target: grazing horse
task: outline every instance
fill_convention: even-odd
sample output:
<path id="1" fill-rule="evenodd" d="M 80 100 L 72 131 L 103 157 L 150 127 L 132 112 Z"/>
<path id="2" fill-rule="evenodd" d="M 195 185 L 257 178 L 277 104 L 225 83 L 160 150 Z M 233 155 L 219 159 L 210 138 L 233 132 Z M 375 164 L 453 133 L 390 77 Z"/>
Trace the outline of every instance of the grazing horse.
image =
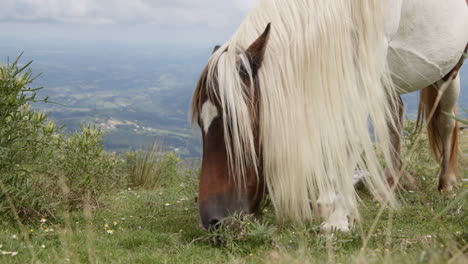
<path id="1" fill-rule="evenodd" d="M 442 113 L 454 111 L 460 88 L 457 72 L 461 65 L 464 50 L 468 41 L 468 8 L 465 0 L 407 0 L 385 1 L 363 0 L 352 1 L 344 0 L 260 0 L 229 41 L 214 50 L 193 94 L 191 108 L 192 122 L 201 126 L 203 141 L 203 156 L 199 192 L 200 220 L 205 229 L 212 227 L 234 212 L 255 213 L 266 193 L 270 195 L 278 220 L 308 221 L 320 211 L 325 219 L 324 228 L 334 228 L 347 231 L 353 216 L 357 216 L 357 199 L 351 174 L 356 168 L 367 170 L 366 183 L 369 189 L 391 206 L 398 205 L 388 181 L 398 180 L 402 165 L 399 157 L 403 110 L 400 94 L 423 90 L 420 111 L 422 120 L 426 117 L 433 148 L 441 159 L 440 191 L 448 191 L 456 185 L 456 122 Z M 443 96 L 436 96 L 444 89 Z"/>

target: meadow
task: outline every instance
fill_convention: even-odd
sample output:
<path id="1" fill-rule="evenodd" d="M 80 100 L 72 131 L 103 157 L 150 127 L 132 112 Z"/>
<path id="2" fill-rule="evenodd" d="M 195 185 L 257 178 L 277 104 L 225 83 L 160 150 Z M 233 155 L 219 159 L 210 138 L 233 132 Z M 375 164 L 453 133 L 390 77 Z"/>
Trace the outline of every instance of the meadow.
<path id="1" fill-rule="evenodd" d="M 406 175 L 397 191 L 402 205 L 399 210 L 391 210 L 376 201 L 363 186 L 359 187 L 361 218 L 350 233 L 322 232 L 319 218 L 306 224 L 276 222 L 272 205 L 266 200 L 258 216 L 235 216 L 224 221 L 218 229 L 208 232 L 199 229 L 197 197 L 199 165 L 182 159 L 157 144 L 153 147 L 121 155 L 106 152 L 103 148 L 104 132 L 92 126 L 82 126 L 80 132 L 69 134 L 58 127 L 46 116 L 28 107 L 47 98 L 37 99 L 34 88 L 29 88 L 34 77 L 26 67 L 15 62 L 0 67 L 0 185 L 1 189 L 0 210 L 0 263 L 466 263 L 468 259 L 468 182 L 460 180 L 460 189 L 443 195 L 437 192 L 438 166 L 429 153 L 425 134 L 414 133 L 414 123 L 407 122 L 403 144 Z M 468 173 L 468 133 L 461 131 L 461 175 Z"/>

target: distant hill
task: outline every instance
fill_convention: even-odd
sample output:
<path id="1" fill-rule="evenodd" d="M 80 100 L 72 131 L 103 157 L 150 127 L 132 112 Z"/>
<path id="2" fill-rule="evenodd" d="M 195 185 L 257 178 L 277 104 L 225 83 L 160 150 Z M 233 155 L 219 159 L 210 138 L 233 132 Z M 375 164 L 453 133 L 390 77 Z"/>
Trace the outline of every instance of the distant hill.
<path id="1" fill-rule="evenodd" d="M 45 48 L 49 45 L 28 47 L 0 44 L 0 61 L 5 61 L 7 56 L 16 56 L 23 50 L 27 50 L 21 61 L 35 60 L 32 66 L 36 73 L 43 73 L 35 82 L 36 85 L 45 87 L 39 94 L 49 96 L 51 101 L 57 102 L 64 105 L 46 104 L 39 105 L 54 119 L 68 130 L 73 131 L 77 129 L 80 123 L 91 122 L 107 131 L 105 146 L 108 150 L 121 151 L 150 146 L 155 140 L 162 141 L 166 149 L 178 152 L 183 157 L 199 156 L 201 152 L 201 142 L 198 129 L 191 129 L 188 120 L 188 107 L 193 89 L 200 73 L 208 58 L 211 47 L 202 49 L 178 47 L 142 47 L 78 46 Z M 403 96 L 407 107 L 406 117 L 414 118 L 417 111 L 418 93 Z M 463 86 L 460 102 L 461 108 L 468 109 L 468 66 L 462 69 Z"/>
<path id="2" fill-rule="evenodd" d="M 40 91 L 39 96 L 49 96 L 51 101 L 63 104 L 42 104 L 38 106 L 50 114 L 53 119 L 70 131 L 76 130 L 81 123 L 93 123 L 107 131 L 105 146 L 110 150 L 118 151 L 151 146 L 155 140 L 162 141 L 166 149 L 176 151 L 182 156 L 198 156 L 200 152 L 200 138 L 195 129 L 192 130 L 188 121 L 188 107 L 194 86 L 201 70 L 209 55 L 209 50 L 190 49 L 183 53 L 168 52 L 162 48 L 142 49 L 133 50 L 126 47 L 80 47 L 76 48 L 53 49 L 32 48 L 26 52 L 21 60 L 23 62 L 34 60 L 32 67 L 36 73 L 43 73 L 34 83 L 46 88 Z M 0 46 L 0 61 L 6 61 L 7 56 L 17 56 L 21 51 L 14 47 Z"/>

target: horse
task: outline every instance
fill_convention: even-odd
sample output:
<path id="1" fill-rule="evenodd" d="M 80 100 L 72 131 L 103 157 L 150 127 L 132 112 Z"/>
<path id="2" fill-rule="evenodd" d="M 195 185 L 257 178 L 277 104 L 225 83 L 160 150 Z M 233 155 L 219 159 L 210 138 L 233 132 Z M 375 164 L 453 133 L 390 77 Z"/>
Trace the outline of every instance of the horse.
<path id="1" fill-rule="evenodd" d="M 440 161 L 439 191 L 448 192 L 457 186 L 456 171 L 457 123 L 444 112 L 455 112 L 461 83 L 458 74 L 468 42 L 468 8 L 465 0 L 410 0 L 388 1 L 361 0 L 357 1 L 335 0 L 260 0 L 227 43 L 215 48 L 195 87 L 190 108 L 192 124 L 197 124 L 202 129 L 203 149 L 198 201 L 201 226 L 206 229 L 214 228 L 224 219 L 237 212 L 252 214 L 258 212 L 262 201 L 268 193 L 278 220 L 300 222 L 308 221 L 318 215 L 324 218 L 323 228 L 348 231 L 354 218 L 359 215 L 356 204 L 358 200 L 351 173 L 357 169 L 366 171 L 365 184 L 382 202 L 391 207 L 399 207 L 393 188 L 401 175 L 400 138 L 402 130 L 403 104 L 399 95 L 422 90 L 418 123 L 426 122 L 432 147 Z"/>

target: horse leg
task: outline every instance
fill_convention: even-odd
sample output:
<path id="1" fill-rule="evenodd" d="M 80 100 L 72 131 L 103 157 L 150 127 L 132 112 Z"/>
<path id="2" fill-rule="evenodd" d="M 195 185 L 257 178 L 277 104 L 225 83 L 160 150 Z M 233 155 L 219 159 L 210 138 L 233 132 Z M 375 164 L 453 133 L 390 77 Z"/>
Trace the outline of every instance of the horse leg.
<path id="1" fill-rule="evenodd" d="M 321 194 L 317 202 L 319 212 L 319 216 L 326 220 L 321 224 L 322 230 L 328 231 L 337 230 L 343 232 L 349 232 L 354 220 L 353 216 L 355 208 L 347 208 L 347 206 L 342 195 L 332 192 L 324 194 L 322 196 Z"/>
<path id="2" fill-rule="evenodd" d="M 397 103 L 397 107 L 396 111 L 393 116 L 393 124 L 389 123 L 390 131 L 391 152 L 392 158 L 392 169 L 387 168 L 385 173 L 389 186 L 393 188 L 398 185 L 402 173 L 401 148 L 401 135 L 403 128 L 404 105 L 402 101 L 401 97 L 399 97 Z"/>
<path id="3" fill-rule="evenodd" d="M 335 192 L 329 192 L 320 195 L 317 201 L 318 210 L 318 214 L 324 221 L 322 224 L 322 229 L 326 231 L 334 230 L 338 230 L 344 232 L 349 232 L 352 225 L 353 225 L 355 216 L 356 205 L 350 204 L 345 203 L 343 196 Z M 359 170 L 353 172 L 353 185 L 355 186 L 362 182 L 368 174 L 366 171 Z"/>
<path id="4" fill-rule="evenodd" d="M 440 107 L 440 112 L 435 120 L 435 125 L 439 132 L 441 139 L 442 146 L 441 171 L 439 177 L 439 184 L 438 189 L 442 192 L 446 192 L 450 191 L 457 186 L 457 180 L 456 173 L 458 165 L 457 163 L 458 159 L 457 152 L 458 130 L 459 130 L 457 121 L 451 117 L 446 115 L 445 113 L 456 113 L 456 106 L 460 91 L 460 80 L 458 74 L 455 79 L 449 83 L 447 89 L 441 98 Z"/>
<path id="5" fill-rule="evenodd" d="M 460 80 L 458 74 L 453 80 L 440 81 L 433 85 L 424 89 L 421 93 L 420 111 L 424 111 L 425 113 L 429 140 L 432 151 L 439 160 L 441 169 L 439 176 L 439 183 L 438 188 L 441 193 L 448 192 L 457 186 L 457 179 L 456 174 L 458 167 L 457 144 L 458 146 L 458 122 L 445 113 L 455 113 L 460 90 Z M 439 93 L 443 93 L 440 99 L 440 103 L 436 106 L 436 99 Z M 433 114 L 431 118 L 431 111 Z"/>

